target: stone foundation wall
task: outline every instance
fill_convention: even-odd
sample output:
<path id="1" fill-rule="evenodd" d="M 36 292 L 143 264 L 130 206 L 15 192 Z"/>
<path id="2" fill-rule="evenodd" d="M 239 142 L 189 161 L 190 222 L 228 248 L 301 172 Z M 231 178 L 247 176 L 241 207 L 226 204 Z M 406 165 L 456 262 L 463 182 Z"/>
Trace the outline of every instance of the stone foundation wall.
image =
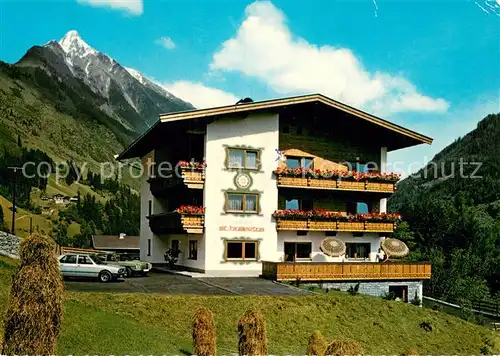
<path id="1" fill-rule="evenodd" d="M 0 231 L 0 254 L 10 256 L 18 256 L 19 251 L 19 247 L 22 240 L 22 238 L 3 232 Z"/>
<path id="2" fill-rule="evenodd" d="M 408 302 L 415 298 L 415 292 L 421 301 L 423 297 L 423 281 L 360 281 L 359 293 L 374 296 L 381 296 L 389 292 L 389 286 L 408 286 Z M 324 289 L 337 289 L 343 291 L 347 291 L 351 286 L 353 287 L 359 282 L 328 282 L 320 284 L 316 283 L 313 284 Z"/>

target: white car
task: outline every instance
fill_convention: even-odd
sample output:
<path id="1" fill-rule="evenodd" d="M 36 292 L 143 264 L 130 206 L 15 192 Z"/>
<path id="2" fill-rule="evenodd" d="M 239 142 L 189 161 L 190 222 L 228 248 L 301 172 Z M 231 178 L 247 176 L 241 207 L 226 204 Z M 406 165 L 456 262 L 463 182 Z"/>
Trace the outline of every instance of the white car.
<path id="1" fill-rule="evenodd" d="M 124 266 L 108 265 L 101 261 L 97 255 L 89 254 L 64 254 L 59 257 L 59 264 L 61 271 L 63 277 L 98 278 L 100 282 L 105 283 L 122 277 L 127 273 Z"/>

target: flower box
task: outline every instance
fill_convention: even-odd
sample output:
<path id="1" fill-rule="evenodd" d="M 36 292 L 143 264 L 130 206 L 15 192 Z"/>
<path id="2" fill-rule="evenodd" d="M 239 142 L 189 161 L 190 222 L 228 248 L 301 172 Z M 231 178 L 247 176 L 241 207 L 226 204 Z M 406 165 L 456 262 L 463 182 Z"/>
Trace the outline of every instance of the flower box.
<path id="1" fill-rule="evenodd" d="M 351 181 L 339 181 L 338 183 L 338 187 L 339 189 L 352 190 L 365 190 L 365 182 Z"/>
<path id="2" fill-rule="evenodd" d="M 302 177 L 294 177 L 278 176 L 278 181 L 280 185 L 290 186 L 294 186 L 307 187 L 308 185 L 308 178 Z"/>
<path id="3" fill-rule="evenodd" d="M 364 231 L 364 223 L 362 222 L 338 222 L 338 230 L 341 231 Z"/>
<path id="4" fill-rule="evenodd" d="M 334 231 L 338 230 L 337 221 L 333 221 L 311 220 L 309 223 L 309 230 L 316 231 Z"/>

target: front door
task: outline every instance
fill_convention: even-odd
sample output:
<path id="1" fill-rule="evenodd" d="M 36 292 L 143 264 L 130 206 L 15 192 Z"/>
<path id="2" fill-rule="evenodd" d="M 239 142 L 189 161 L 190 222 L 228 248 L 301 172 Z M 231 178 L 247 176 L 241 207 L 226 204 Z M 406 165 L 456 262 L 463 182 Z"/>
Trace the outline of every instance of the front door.
<path id="1" fill-rule="evenodd" d="M 393 294 L 395 298 L 397 298 L 405 302 L 408 302 L 408 286 L 389 286 L 389 293 L 391 293 Z"/>
<path id="2" fill-rule="evenodd" d="M 295 260 L 295 243 L 289 242 L 285 242 L 284 245 L 285 262 L 294 262 Z"/>

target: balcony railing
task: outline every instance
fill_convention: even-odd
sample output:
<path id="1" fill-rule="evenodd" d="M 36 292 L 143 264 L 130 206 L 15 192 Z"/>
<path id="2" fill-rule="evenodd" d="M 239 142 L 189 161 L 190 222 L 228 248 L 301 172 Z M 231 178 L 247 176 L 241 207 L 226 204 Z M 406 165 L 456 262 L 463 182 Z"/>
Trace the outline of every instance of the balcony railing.
<path id="1" fill-rule="evenodd" d="M 317 262 L 274 262 L 262 261 L 262 275 L 266 278 L 279 281 L 301 280 L 302 281 L 334 281 L 343 280 L 347 281 L 374 280 L 422 280 L 431 278 L 431 264 L 426 262 L 392 261 L 378 263 L 364 262 L 343 262 L 339 263 Z"/>
<path id="2" fill-rule="evenodd" d="M 278 231 L 295 231 L 299 230 L 310 231 L 328 231 L 351 232 L 383 232 L 392 233 L 395 227 L 393 222 L 352 222 L 330 221 L 307 219 L 288 219 L 276 218 L 277 225 L 276 226 Z"/>
<path id="3" fill-rule="evenodd" d="M 203 233 L 204 223 L 204 215 L 193 215 L 183 214 L 176 212 L 168 212 L 170 213 L 165 213 L 148 216 L 150 227 L 153 233 L 157 234 L 168 233 L 188 233 L 199 234 Z"/>
<path id="4" fill-rule="evenodd" d="M 393 193 L 396 188 L 396 183 L 399 179 L 399 175 L 394 174 L 368 173 L 359 173 L 351 171 L 322 171 L 310 169 L 299 169 L 284 168 L 278 169 L 274 172 L 277 177 L 277 183 L 278 187 L 319 189 L 330 190 L 355 191 L 360 191 L 380 193 Z"/>
<path id="5" fill-rule="evenodd" d="M 276 210 L 273 215 L 276 220 L 276 229 L 279 231 L 295 231 L 299 230 L 306 231 L 334 231 L 357 232 L 385 232 L 390 233 L 394 231 L 395 226 L 400 220 L 399 214 L 365 214 L 347 215 L 344 213 L 312 210 L 308 211 L 292 210 Z"/>
<path id="6" fill-rule="evenodd" d="M 278 187 L 287 188 L 304 188 L 317 189 L 330 190 L 353 191 L 362 191 L 378 193 L 394 193 L 395 189 L 395 183 L 362 181 L 346 181 L 323 178 L 299 177 L 293 177 L 279 176 L 277 181 Z"/>
<path id="7" fill-rule="evenodd" d="M 176 187 L 183 184 L 192 189 L 204 189 L 205 171 L 206 164 L 204 163 L 180 161 L 177 165 L 174 170 L 164 173 L 164 176 L 159 176 L 151 177 L 148 181 L 150 184 L 150 188 L 153 195 L 157 195 L 163 193 L 165 190 Z"/>

